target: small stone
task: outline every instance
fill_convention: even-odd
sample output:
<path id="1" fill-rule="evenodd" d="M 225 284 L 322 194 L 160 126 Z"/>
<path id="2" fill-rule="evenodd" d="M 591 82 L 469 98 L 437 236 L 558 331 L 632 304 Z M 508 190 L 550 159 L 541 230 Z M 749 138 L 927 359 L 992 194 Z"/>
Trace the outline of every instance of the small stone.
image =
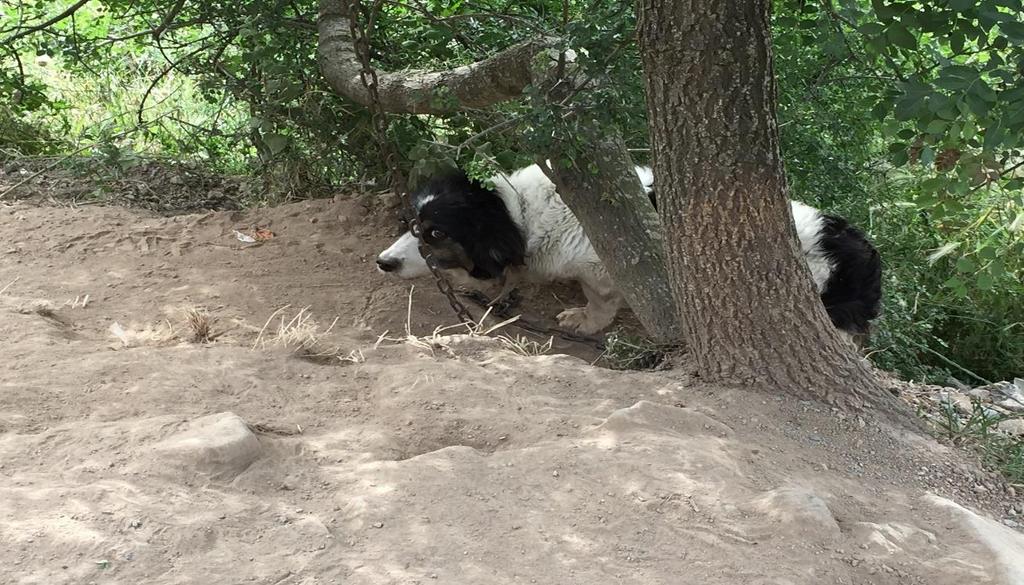
<path id="1" fill-rule="evenodd" d="M 1015 498 L 1017 495 L 1015 488 L 1012 486 L 1007 486 L 1006 491 L 1007 495 L 1011 498 Z"/>
<path id="2" fill-rule="evenodd" d="M 989 491 L 985 486 L 981 485 L 976 485 L 973 489 L 974 492 L 978 494 L 987 494 Z"/>
<path id="3" fill-rule="evenodd" d="M 384 524 L 383 522 L 377 522 L 372 525 L 373 527 L 378 529 L 383 528 Z"/>
<path id="4" fill-rule="evenodd" d="M 1018 528 L 1021 524 L 1013 520 L 1007 518 L 1002 520 L 1002 523 L 1007 526 L 1011 528 Z"/>
<path id="5" fill-rule="evenodd" d="M 552 472 L 552 476 L 555 477 L 559 477 L 559 472 L 556 470 Z"/>
<path id="6" fill-rule="evenodd" d="M 976 388 L 967 392 L 967 395 L 971 398 L 975 399 L 982 402 L 991 402 L 991 392 L 984 388 Z"/>
<path id="7" fill-rule="evenodd" d="M 962 414 L 969 415 L 973 413 L 974 408 L 970 399 L 965 395 L 955 392 L 949 392 L 942 396 L 942 402 L 953 405 L 958 412 Z"/>
<path id="8" fill-rule="evenodd" d="M 1024 437 L 1024 419 L 1018 418 L 1016 419 L 1010 419 L 999 422 L 997 426 L 999 430 L 1009 435 L 1017 437 Z"/>

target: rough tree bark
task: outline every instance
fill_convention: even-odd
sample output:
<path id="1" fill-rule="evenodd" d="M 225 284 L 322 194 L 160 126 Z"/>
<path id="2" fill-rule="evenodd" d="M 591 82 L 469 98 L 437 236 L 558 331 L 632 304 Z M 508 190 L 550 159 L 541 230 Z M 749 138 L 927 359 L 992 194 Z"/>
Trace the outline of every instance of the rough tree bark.
<path id="1" fill-rule="evenodd" d="M 641 0 L 639 7 L 639 37 L 644 68 L 659 208 L 667 245 L 668 267 L 683 325 L 684 337 L 707 381 L 762 386 L 849 407 L 860 407 L 869 401 L 890 401 L 867 364 L 831 324 L 814 290 L 807 266 L 801 259 L 788 201 L 775 112 L 776 99 L 767 0 Z"/>
<path id="2" fill-rule="evenodd" d="M 679 341 L 680 327 L 666 267 L 661 227 L 655 210 L 635 177 L 634 167 L 625 144 L 620 135 L 602 135 L 596 130 L 582 137 L 583 151 L 576 154 L 579 164 L 563 166 L 561 152 L 550 153 L 553 167 L 550 174 L 565 202 L 573 211 L 587 234 L 603 234 L 598 238 L 590 238 L 595 250 L 630 306 L 650 335 L 659 342 L 668 343 Z"/>
<path id="3" fill-rule="evenodd" d="M 600 160 L 596 176 L 578 169 L 558 169 L 555 179 L 563 199 L 581 222 L 586 233 L 602 235 L 591 239 L 607 270 L 623 291 L 627 301 L 652 336 L 661 341 L 677 341 L 679 329 L 671 291 L 667 284 L 660 230 L 652 209 L 637 180 L 622 140 L 606 137 L 583 154 L 591 160 Z M 405 70 L 400 72 L 377 71 L 382 106 L 387 112 L 441 114 L 487 106 L 519 97 L 528 85 L 548 82 L 562 66 L 547 54 L 557 39 L 539 38 L 515 45 L 485 60 L 446 71 Z M 361 67 L 354 49 L 349 26 L 350 9 L 348 0 L 319 0 L 318 55 L 324 77 L 336 93 L 363 105 L 369 104 L 369 96 L 360 78 Z M 557 161 L 559 153 L 538 153 Z M 436 99 L 442 94 L 455 99 Z"/>

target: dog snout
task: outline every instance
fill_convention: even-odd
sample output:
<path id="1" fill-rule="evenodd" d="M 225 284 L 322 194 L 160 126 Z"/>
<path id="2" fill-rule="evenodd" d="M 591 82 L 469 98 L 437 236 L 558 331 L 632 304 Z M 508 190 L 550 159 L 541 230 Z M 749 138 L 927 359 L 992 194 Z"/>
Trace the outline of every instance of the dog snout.
<path id="1" fill-rule="evenodd" d="M 392 272 L 398 270 L 402 264 L 400 259 L 393 258 L 377 257 L 376 262 L 379 269 L 383 272 Z"/>

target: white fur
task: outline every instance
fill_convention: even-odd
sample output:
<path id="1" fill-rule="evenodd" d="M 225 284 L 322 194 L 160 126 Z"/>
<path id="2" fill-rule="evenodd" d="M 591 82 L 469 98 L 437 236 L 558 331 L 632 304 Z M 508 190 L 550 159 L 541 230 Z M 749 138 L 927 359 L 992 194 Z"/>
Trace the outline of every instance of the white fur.
<path id="1" fill-rule="evenodd" d="M 587 307 L 566 310 L 557 317 L 562 325 L 587 334 L 596 333 L 611 324 L 623 302 L 621 295 L 608 274 L 577 219 L 557 194 L 555 186 L 539 166 L 533 165 L 507 175 L 494 176 L 492 181 L 514 222 L 524 235 L 526 268 L 515 272 L 530 280 L 544 282 L 560 280 L 574 280 L 580 283 L 588 301 Z M 834 268 L 819 245 L 823 220 L 821 212 L 794 200 L 791 205 L 797 232 L 818 291 L 822 291 Z M 412 278 L 428 274 L 429 270 L 419 252 L 417 239 L 407 232 L 381 254 L 380 258 L 401 260 L 400 269 L 391 273 L 403 278 Z M 635 170 L 647 193 L 653 189 L 653 171 L 648 167 L 637 166 Z"/>
<path id="2" fill-rule="evenodd" d="M 400 261 L 399 269 L 389 273 L 404 279 L 409 279 L 427 275 L 430 271 L 418 248 L 419 240 L 408 231 L 378 256 L 378 261 Z M 384 273 L 378 266 L 378 271 Z"/>
<path id="3" fill-rule="evenodd" d="M 824 219 L 821 213 L 816 209 L 796 201 L 791 201 L 791 209 L 799 241 L 812 275 L 818 293 L 821 294 L 834 268 L 833 264 L 819 244 L 823 227 Z"/>

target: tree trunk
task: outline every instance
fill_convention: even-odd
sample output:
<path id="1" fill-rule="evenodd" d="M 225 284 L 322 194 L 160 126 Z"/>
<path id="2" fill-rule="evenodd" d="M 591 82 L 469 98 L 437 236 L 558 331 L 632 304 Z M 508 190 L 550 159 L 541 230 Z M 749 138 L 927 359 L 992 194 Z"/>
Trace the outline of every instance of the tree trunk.
<path id="1" fill-rule="evenodd" d="M 775 112 L 776 99 L 767 0 L 640 0 L 639 35 L 644 68 L 659 208 L 667 244 L 668 269 L 682 319 L 684 337 L 707 381 L 762 386 L 849 407 L 862 407 L 868 400 L 891 401 L 891 397 L 881 389 L 867 363 L 830 323 L 801 255 L 788 201 Z"/>
<path id="2" fill-rule="evenodd" d="M 563 200 L 576 216 L 587 234 L 601 234 L 590 239 L 599 258 L 648 333 L 658 342 L 671 343 L 679 340 L 681 331 L 666 267 L 661 229 L 656 212 L 636 177 L 633 165 L 621 135 L 608 136 L 607 131 L 602 136 L 596 131 L 584 137 L 582 151 L 575 155 L 577 160 L 585 161 L 583 169 L 579 163 L 565 166 L 559 163 L 565 158 L 557 152 L 551 154 L 553 168 L 552 177 Z"/>

